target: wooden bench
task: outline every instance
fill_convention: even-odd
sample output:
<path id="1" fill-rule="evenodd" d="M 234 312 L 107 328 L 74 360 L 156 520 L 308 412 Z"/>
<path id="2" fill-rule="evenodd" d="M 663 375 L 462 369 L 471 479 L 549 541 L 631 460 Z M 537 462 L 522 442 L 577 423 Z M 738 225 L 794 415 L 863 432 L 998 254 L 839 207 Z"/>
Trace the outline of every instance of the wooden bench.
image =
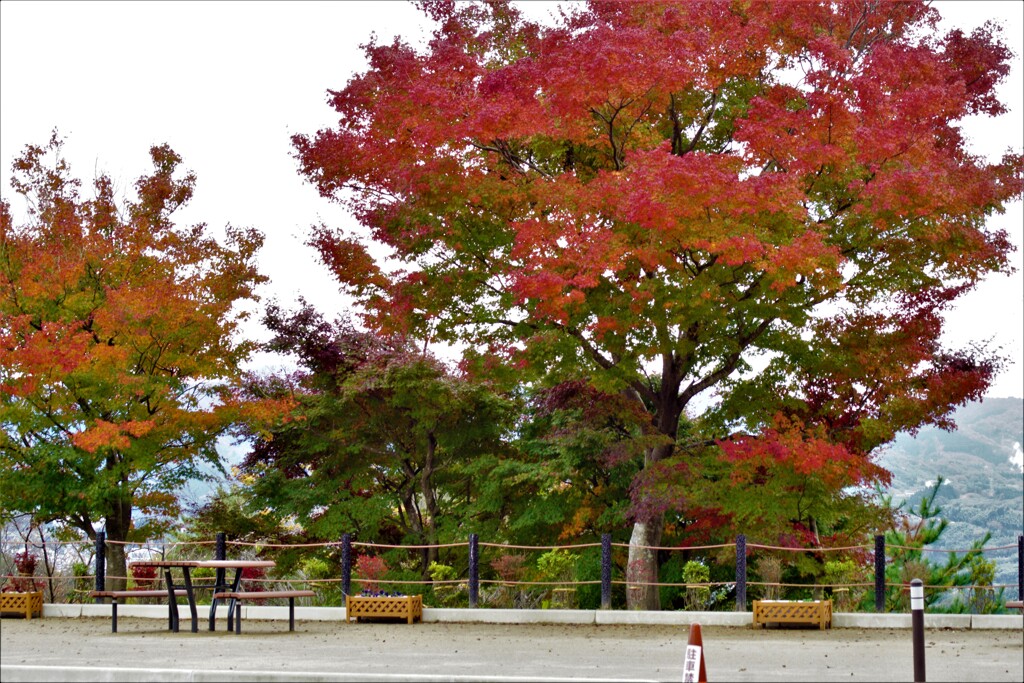
<path id="1" fill-rule="evenodd" d="M 314 591 L 308 590 L 284 590 L 280 591 L 256 591 L 248 592 L 244 591 L 224 592 L 218 592 L 213 595 L 214 600 L 232 600 L 228 613 L 228 630 L 232 630 L 232 615 L 234 619 L 234 631 L 237 635 L 241 630 L 241 602 L 247 600 L 260 600 L 274 598 L 287 598 L 289 602 L 289 631 L 294 631 L 294 600 L 298 597 L 315 597 Z"/>
<path id="2" fill-rule="evenodd" d="M 137 598 L 168 598 L 168 590 L 151 590 L 96 591 L 91 591 L 89 595 L 93 598 L 111 598 L 112 614 L 112 632 L 117 633 L 118 600 L 123 600 Z M 174 618 L 169 612 L 177 607 L 168 605 L 169 615 L 168 629 L 174 629 Z M 174 590 L 175 597 L 187 597 L 187 590 Z"/>
<path id="3" fill-rule="evenodd" d="M 814 625 L 818 625 L 821 630 L 831 626 L 832 620 L 832 600 L 798 601 L 754 600 L 753 626 L 760 624 L 764 629 L 769 622 L 782 623 L 802 623 Z"/>

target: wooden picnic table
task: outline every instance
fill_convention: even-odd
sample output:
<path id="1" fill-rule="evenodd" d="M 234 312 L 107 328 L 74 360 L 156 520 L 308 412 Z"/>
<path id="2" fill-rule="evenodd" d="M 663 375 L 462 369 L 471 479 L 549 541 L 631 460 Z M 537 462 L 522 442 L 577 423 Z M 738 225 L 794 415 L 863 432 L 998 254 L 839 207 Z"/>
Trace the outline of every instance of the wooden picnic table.
<path id="1" fill-rule="evenodd" d="M 219 601 L 216 597 L 218 593 L 237 592 L 243 570 L 247 568 L 271 568 L 277 565 L 272 561 L 250 560 L 145 560 L 130 563 L 129 567 L 154 567 L 163 570 L 167 592 L 171 630 L 178 632 L 179 626 L 176 606 L 178 597 L 184 589 L 190 611 L 193 633 L 198 632 L 198 613 L 194 591 L 198 588 L 209 588 L 214 591 L 209 616 L 209 631 L 215 631 L 216 610 Z M 197 568 L 211 568 L 216 569 L 214 583 L 197 585 L 192 583 L 191 570 Z M 228 618 L 228 629 L 231 630 L 237 601 L 233 599 L 229 601 Z M 175 568 L 181 571 L 181 583 L 177 583 L 172 572 Z M 227 579 L 227 572 L 233 568 L 234 572 L 230 582 Z"/>

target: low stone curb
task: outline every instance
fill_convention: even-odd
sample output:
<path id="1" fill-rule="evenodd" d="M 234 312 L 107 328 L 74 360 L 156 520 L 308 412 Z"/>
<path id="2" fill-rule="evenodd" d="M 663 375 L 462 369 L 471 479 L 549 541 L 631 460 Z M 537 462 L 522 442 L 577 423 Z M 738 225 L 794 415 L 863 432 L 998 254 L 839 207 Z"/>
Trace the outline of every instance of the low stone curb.
<path id="1" fill-rule="evenodd" d="M 687 625 L 696 623 L 707 626 L 752 627 L 752 612 L 646 611 L 608 610 L 565 610 L 465 609 L 423 608 L 422 622 L 427 623 L 557 624 L 628 625 Z M 925 614 L 925 628 L 976 629 L 994 629 L 1001 630 L 1024 629 L 1024 615 Z M 832 628 L 911 628 L 911 614 L 834 613 Z M 107 604 L 43 604 L 43 616 L 52 618 L 109 617 L 111 609 Z M 295 606 L 296 621 L 345 621 L 345 609 L 339 607 Z M 243 605 L 243 620 L 287 620 L 288 606 L 265 606 Z M 119 616 L 161 619 L 167 619 L 167 607 L 162 605 L 130 605 L 118 606 Z M 179 605 L 179 615 L 182 620 L 190 619 L 187 605 Z M 201 622 L 208 617 L 208 607 L 199 606 L 199 617 Z M 218 620 L 226 619 L 228 609 L 224 606 L 218 609 Z"/>
<path id="2" fill-rule="evenodd" d="M 229 681 L 244 683 L 275 681 L 287 683 L 436 683 L 444 682 L 457 683 L 499 682 L 528 683 L 658 683 L 652 679 L 561 678 L 557 677 L 452 675 L 410 674 L 319 672 L 273 672 L 259 671 L 96 667 L 57 667 L 18 665 L 2 665 L 0 669 L 0 679 L 12 683 L 33 683 L 56 682 L 79 683 L 100 681 L 106 683 L 134 683 L 142 681 L 158 681 L 166 683 L 209 683 Z"/>

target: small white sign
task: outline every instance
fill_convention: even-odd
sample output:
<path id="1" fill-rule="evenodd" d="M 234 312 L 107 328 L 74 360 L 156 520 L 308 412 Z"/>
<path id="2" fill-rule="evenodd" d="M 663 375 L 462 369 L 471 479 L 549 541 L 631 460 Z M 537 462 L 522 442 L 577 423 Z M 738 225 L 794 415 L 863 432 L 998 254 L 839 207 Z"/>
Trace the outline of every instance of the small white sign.
<path id="1" fill-rule="evenodd" d="M 700 666 L 702 654 L 702 647 L 697 645 L 687 645 L 684 658 L 683 683 L 698 683 L 699 680 Z"/>

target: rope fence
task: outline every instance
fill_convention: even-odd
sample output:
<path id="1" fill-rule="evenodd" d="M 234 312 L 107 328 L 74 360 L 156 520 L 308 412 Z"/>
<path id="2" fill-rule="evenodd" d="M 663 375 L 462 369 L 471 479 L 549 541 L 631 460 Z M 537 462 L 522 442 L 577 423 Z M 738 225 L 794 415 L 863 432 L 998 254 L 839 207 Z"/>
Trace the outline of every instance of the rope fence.
<path id="1" fill-rule="evenodd" d="M 352 582 L 364 585 L 411 586 L 465 593 L 470 607 L 479 607 L 481 588 L 491 591 L 559 591 L 600 588 L 600 608 L 611 609 L 613 590 L 673 590 L 689 596 L 714 592 L 719 602 L 732 594 L 738 611 L 749 610 L 748 587 L 765 596 L 780 596 L 787 590 L 805 598 L 808 590 L 817 598 L 825 594 L 866 606 L 873 588 L 875 612 L 886 612 L 903 599 L 911 583 L 885 575 L 888 568 L 907 559 L 902 555 L 926 552 L 978 556 L 1016 553 L 1018 582 L 955 584 L 955 580 L 939 584 L 924 582 L 929 592 L 1003 600 L 1003 593 L 1020 593 L 1024 568 L 1024 536 L 1018 536 L 1018 544 L 976 548 L 929 548 L 886 543 L 883 535 L 876 535 L 874 544 L 803 548 L 748 542 L 742 534 L 732 543 L 686 546 L 636 545 L 611 541 L 610 534 L 603 534 L 600 541 L 550 545 L 526 545 L 480 541 L 474 533 L 466 541 L 432 544 L 401 544 L 355 541 L 350 534 L 343 534 L 341 540 L 315 543 L 263 543 L 229 540 L 220 532 L 214 540 L 182 541 L 149 540 L 144 542 L 107 540 L 101 531 L 94 541 L 47 541 L 47 547 L 91 550 L 92 573 L 30 577 L 38 583 L 49 582 L 53 600 L 61 595 L 78 599 L 90 591 L 83 586 L 92 585 L 98 591 L 104 590 L 107 582 L 158 582 L 153 576 L 121 576 L 106 572 L 107 547 L 122 547 L 125 558 L 167 556 L 213 546 L 215 559 L 226 559 L 228 546 L 250 557 L 269 551 L 319 549 L 341 552 L 335 576 L 309 575 L 292 578 L 244 575 L 242 580 L 256 591 L 260 585 L 302 584 L 336 592 L 340 586 L 341 600 L 352 593 Z M 748 576 L 748 561 L 765 557 L 794 556 L 800 553 L 852 553 L 861 560 L 860 576 L 817 576 L 803 582 L 781 580 L 778 576 Z M 719 550 L 715 580 L 667 580 L 633 571 L 622 555 L 631 549 L 657 553 L 684 553 L 684 558 Z M 364 558 L 402 551 L 439 558 L 442 551 L 454 552 L 460 569 L 446 565 L 456 576 L 414 577 L 406 564 L 403 575 L 367 575 L 354 550 Z M 527 554 L 588 552 L 600 548 L 600 567 L 591 560 L 591 575 L 544 575 L 539 562 L 535 575 L 525 576 Z M 735 550 L 734 575 L 723 581 L 720 575 L 726 568 L 720 551 Z M 5 572 L 0 575 L 0 587 L 28 577 Z M 502 554 L 481 571 L 481 551 Z M 505 556 L 517 559 L 504 565 L 504 573 L 499 565 Z M 874 568 L 873 582 L 869 577 L 871 562 Z"/>

